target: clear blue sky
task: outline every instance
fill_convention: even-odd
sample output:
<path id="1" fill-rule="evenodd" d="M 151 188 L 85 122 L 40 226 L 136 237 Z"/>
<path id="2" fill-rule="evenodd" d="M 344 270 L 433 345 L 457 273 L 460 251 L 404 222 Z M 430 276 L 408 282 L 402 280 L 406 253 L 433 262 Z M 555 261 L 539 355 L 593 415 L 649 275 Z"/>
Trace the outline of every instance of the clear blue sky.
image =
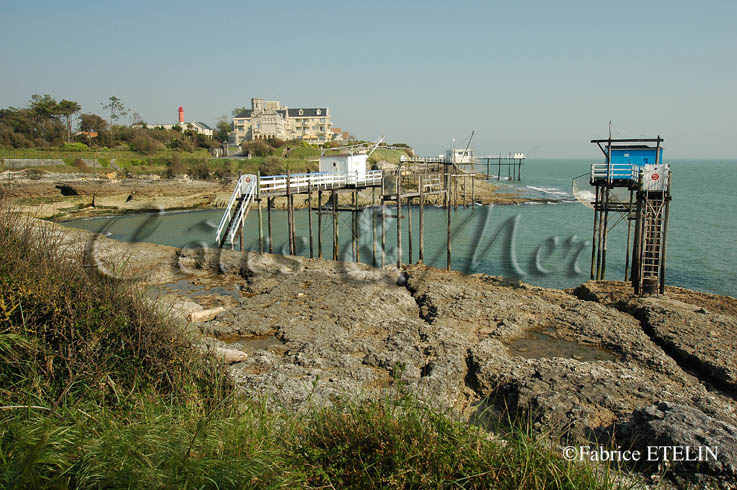
<path id="1" fill-rule="evenodd" d="M 437 154 L 476 131 L 473 146 L 477 153 L 523 151 L 535 157 L 599 157 L 589 139 L 607 136 L 608 121 L 613 120 L 615 137 L 664 136 L 669 157 L 736 157 L 737 130 L 737 1 L 714 1 L 487 1 L 483 2 L 415 1 L 334 2 L 160 1 L 0 1 L 0 67 L 0 107 L 25 105 L 34 92 L 79 101 L 85 112 L 101 112 L 100 103 L 113 94 L 151 123 L 174 122 L 178 106 L 184 106 L 186 119 L 212 123 L 255 97 L 278 100 L 291 107 L 329 106 L 335 124 L 360 138 L 373 139 L 384 133 L 389 141 L 410 143 L 423 154 Z"/>

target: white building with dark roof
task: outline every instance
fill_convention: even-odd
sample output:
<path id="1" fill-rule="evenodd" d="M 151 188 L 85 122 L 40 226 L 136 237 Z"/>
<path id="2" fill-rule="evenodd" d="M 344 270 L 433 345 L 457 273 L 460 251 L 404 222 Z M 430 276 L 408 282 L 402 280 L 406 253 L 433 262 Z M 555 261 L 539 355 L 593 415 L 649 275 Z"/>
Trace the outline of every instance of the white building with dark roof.
<path id="1" fill-rule="evenodd" d="M 245 140 L 253 140 L 277 138 L 284 140 L 300 139 L 314 143 L 322 143 L 332 140 L 332 124 L 328 108 L 301 108 L 291 109 L 286 106 L 281 106 L 280 101 L 266 101 L 260 98 L 251 98 L 251 110 L 246 110 L 235 116 L 233 121 L 236 145 Z"/>

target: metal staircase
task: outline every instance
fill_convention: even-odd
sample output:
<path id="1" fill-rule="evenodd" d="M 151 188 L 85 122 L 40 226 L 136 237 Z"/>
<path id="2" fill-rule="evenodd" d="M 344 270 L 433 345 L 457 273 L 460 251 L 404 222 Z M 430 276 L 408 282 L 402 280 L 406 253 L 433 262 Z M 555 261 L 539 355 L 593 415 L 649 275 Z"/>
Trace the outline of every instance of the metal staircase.
<path id="1" fill-rule="evenodd" d="M 233 245 L 235 235 L 238 231 L 239 227 L 246 219 L 250 205 L 257 191 L 257 175 L 247 174 L 239 177 L 239 178 L 224 213 L 216 232 L 216 242 L 219 247 L 223 247 L 227 240 Z"/>

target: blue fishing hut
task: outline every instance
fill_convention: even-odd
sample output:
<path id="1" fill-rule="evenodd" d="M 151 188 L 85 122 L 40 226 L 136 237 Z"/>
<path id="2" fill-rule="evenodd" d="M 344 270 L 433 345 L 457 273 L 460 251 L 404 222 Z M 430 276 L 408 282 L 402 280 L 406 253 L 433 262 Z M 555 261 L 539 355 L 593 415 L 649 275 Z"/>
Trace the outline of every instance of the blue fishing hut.
<path id="1" fill-rule="evenodd" d="M 615 187 L 629 187 L 634 190 L 637 185 L 640 172 L 648 165 L 657 165 L 662 163 L 663 148 L 659 145 L 663 140 L 658 137 L 657 139 L 617 140 L 591 140 L 597 144 L 606 158 L 605 162 L 593 164 L 591 168 L 591 185 L 600 185 L 608 181 L 609 185 Z M 657 146 L 651 146 L 640 144 L 633 144 L 629 142 L 655 142 Z"/>
<path id="2" fill-rule="evenodd" d="M 663 163 L 662 139 L 659 135 L 656 139 L 618 139 L 592 140 L 604 154 L 605 162 L 591 164 L 590 184 L 595 187 L 593 244 L 591 262 L 591 279 L 605 280 L 608 235 L 609 231 L 625 218 L 627 223 L 627 243 L 625 263 L 625 281 L 631 280 L 636 293 L 652 294 L 665 292 L 666 242 L 670 199 L 670 166 Z M 623 216 L 610 227 L 609 212 L 619 213 Z M 630 256 L 631 230 L 633 222 L 635 226 L 634 240 Z M 625 188 L 624 192 L 614 192 L 614 188 Z"/>

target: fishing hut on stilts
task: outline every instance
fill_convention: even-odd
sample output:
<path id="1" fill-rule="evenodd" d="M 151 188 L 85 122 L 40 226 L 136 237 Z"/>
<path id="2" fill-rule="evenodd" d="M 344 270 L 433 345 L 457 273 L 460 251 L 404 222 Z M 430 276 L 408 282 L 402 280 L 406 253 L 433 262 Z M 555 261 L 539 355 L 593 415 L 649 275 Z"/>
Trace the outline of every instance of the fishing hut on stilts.
<path id="1" fill-rule="evenodd" d="M 659 136 L 654 139 L 607 139 L 590 141 L 599 147 L 605 158 L 605 162 L 592 164 L 589 176 L 589 184 L 594 187 L 593 205 L 594 213 L 591 273 L 591 280 L 602 280 L 606 279 L 608 234 L 622 219 L 627 221 L 627 238 L 624 280 L 631 281 L 636 294 L 663 294 L 665 290 L 667 236 L 671 193 L 671 172 L 669 164 L 663 164 L 661 144 L 664 140 Z M 619 219 L 612 219 L 611 213 L 619 214 Z"/>

